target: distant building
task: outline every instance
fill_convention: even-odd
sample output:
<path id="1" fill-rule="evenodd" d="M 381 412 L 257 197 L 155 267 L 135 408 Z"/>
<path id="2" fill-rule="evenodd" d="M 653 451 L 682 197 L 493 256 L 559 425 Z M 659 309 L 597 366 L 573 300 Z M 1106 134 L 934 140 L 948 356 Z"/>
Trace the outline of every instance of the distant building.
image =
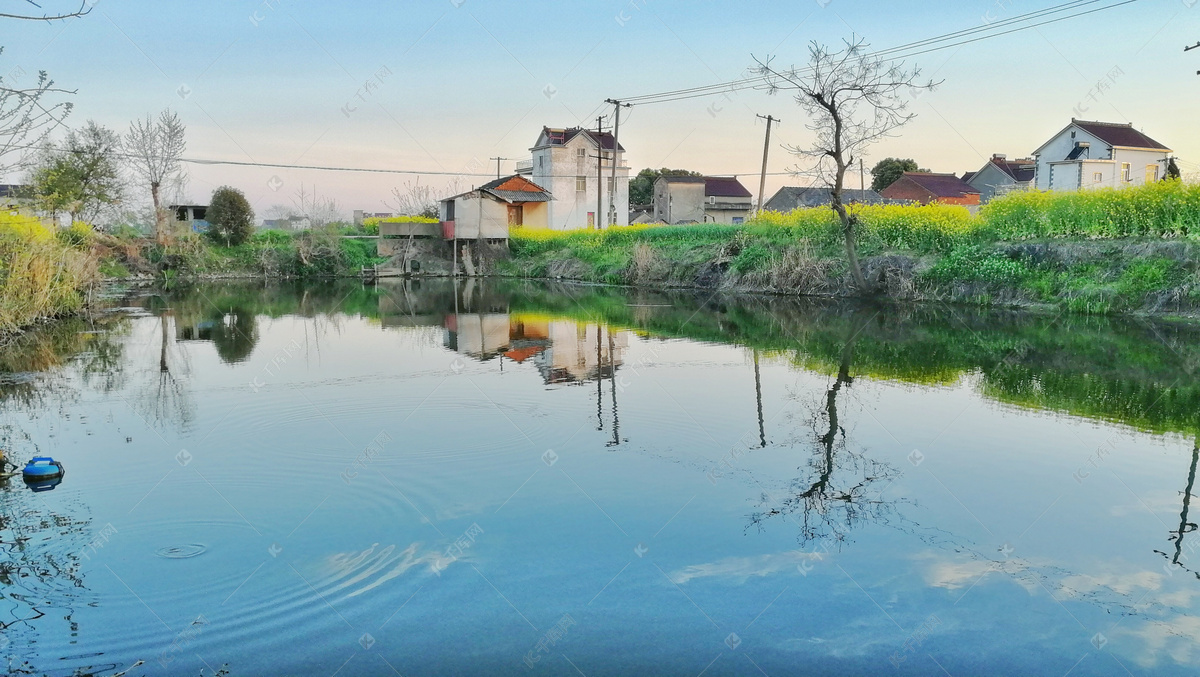
<path id="1" fill-rule="evenodd" d="M 751 214 L 753 200 L 750 192 L 734 177 L 659 176 L 654 185 L 654 220 L 673 225 L 706 222 L 736 224 L 743 223 Z"/>
<path id="2" fill-rule="evenodd" d="M 1036 170 L 1033 185 L 1042 190 L 1075 190 L 1108 187 L 1124 187 L 1141 185 L 1159 180 L 1165 173 L 1166 164 L 1172 150 L 1132 127 L 1132 123 L 1123 124 L 1071 119 L 1071 123 L 1035 151 Z"/>
<path id="3" fill-rule="evenodd" d="M 33 187 L 27 185 L 11 184 L 0 184 L 0 208 L 11 208 L 27 204 Z"/>
<path id="4" fill-rule="evenodd" d="M 307 217 L 294 215 L 285 218 L 275 219 L 264 219 L 262 226 L 265 229 L 271 229 L 295 232 L 306 230 L 311 227 L 311 220 Z"/>
<path id="5" fill-rule="evenodd" d="M 880 193 L 881 197 L 891 200 L 922 204 L 938 203 L 942 204 L 966 206 L 973 209 L 980 205 L 980 192 L 952 173 L 906 172 L 900 178 Z"/>
<path id="6" fill-rule="evenodd" d="M 1016 190 L 1023 190 L 1032 186 L 1036 169 L 1036 160 L 1032 158 L 1008 160 L 1006 155 L 995 153 L 980 170 L 964 174 L 963 181 L 980 192 L 980 203 L 985 204 L 995 197 Z"/>
<path id="7" fill-rule="evenodd" d="M 391 218 L 397 215 L 390 212 L 385 213 L 379 212 L 372 213 L 361 210 L 353 210 L 353 225 L 358 226 L 362 226 L 365 220 L 374 218 L 383 219 Z"/>
<path id="8" fill-rule="evenodd" d="M 617 145 L 611 132 L 600 133 L 578 127 L 565 129 L 545 127 L 531 149 L 532 159 L 516 163 L 517 174 L 544 188 L 553 197 L 546 206 L 544 226 L 555 230 L 606 227 L 611 206 L 613 164 L 616 163 L 616 225 L 628 225 L 629 209 L 629 169 L 624 160 L 625 149 Z"/>
<path id="9" fill-rule="evenodd" d="M 784 213 L 792 211 L 798 208 L 827 207 L 831 204 L 831 190 L 826 187 L 781 187 L 765 204 L 763 209 Z M 874 190 L 844 189 L 843 194 L 844 203 L 873 204 L 881 204 L 885 200 Z"/>
<path id="10" fill-rule="evenodd" d="M 207 205 L 171 205 L 167 209 L 174 214 L 176 223 L 187 228 L 193 232 L 206 232 L 210 225 L 206 219 Z"/>

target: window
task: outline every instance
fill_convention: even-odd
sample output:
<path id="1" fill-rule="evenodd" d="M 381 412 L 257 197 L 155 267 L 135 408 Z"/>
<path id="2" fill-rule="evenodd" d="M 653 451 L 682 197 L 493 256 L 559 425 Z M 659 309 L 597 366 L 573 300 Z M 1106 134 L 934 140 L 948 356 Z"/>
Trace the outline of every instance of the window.
<path id="1" fill-rule="evenodd" d="M 540 155 L 539 155 L 537 159 L 538 161 L 538 168 L 541 169 L 544 167 L 544 156 Z"/>
<path id="2" fill-rule="evenodd" d="M 1158 176 L 1159 168 L 1157 164 L 1153 164 L 1151 165 L 1146 165 L 1145 170 L 1145 182 L 1150 183 L 1158 181 Z"/>
<path id="3" fill-rule="evenodd" d="M 735 225 L 742 224 L 744 223 L 744 218 L 742 217 L 733 217 L 731 222 Z"/>
<path id="4" fill-rule="evenodd" d="M 576 176 L 576 190 L 579 192 L 585 192 L 587 189 L 587 176 Z"/>
<path id="5" fill-rule="evenodd" d="M 610 195 L 613 191 L 613 180 L 610 176 L 606 180 L 606 190 Z"/>
<path id="6" fill-rule="evenodd" d="M 1103 176 L 1102 172 L 1093 172 L 1093 183 L 1098 184 L 1103 182 Z"/>
<path id="7" fill-rule="evenodd" d="M 587 148 L 578 148 L 576 152 L 578 160 L 585 160 L 587 156 Z"/>
<path id="8" fill-rule="evenodd" d="M 1122 179 L 1126 182 L 1132 182 L 1131 164 L 1129 163 L 1121 163 Z"/>

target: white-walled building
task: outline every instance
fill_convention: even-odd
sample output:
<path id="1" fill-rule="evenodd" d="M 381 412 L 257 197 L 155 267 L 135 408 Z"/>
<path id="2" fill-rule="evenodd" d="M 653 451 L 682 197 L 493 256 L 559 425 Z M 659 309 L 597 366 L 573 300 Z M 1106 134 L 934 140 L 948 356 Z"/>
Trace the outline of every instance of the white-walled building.
<path id="1" fill-rule="evenodd" d="M 616 225 L 628 225 L 629 211 L 629 167 L 624 163 L 624 147 L 616 147 L 612 133 L 599 133 L 581 128 L 560 129 L 547 127 L 543 129 L 531 150 L 532 159 L 517 163 L 517 172 L 546 189 L 553 197 L 547 206 L 546 224 L 550 229 L 563 230 L 606 226 L 608 222 L 613 163 L 616 162 Z"/>
<path id="2" fill-rule="evenodd" d="M 1073 118 L 1071 123 L 1034 152 L 1036 163 L 1034 186 L 1042 190 L 1071 190 L 1144 185 L 1158 180 L 1164 176 L 1170 149 L 1133 128 L 1132 122 L 1124 124 L 1077 120 Z"/>

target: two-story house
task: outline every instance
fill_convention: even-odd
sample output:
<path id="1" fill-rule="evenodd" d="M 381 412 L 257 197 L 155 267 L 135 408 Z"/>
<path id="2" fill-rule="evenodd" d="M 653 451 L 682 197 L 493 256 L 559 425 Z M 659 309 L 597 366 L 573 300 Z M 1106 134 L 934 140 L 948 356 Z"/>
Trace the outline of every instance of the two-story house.
<path id="1" fill-rule="evenodd" d="M 654 184 L 654 220 L 672 224 L 712 222 L 716 223 L 739 224 L 748 219 L 753 208 L 752 194 L 734 177 L 660 176 Z"/>
<path id="2" fill-rule="evenodd" d="M 629 211 L 629 168 L 625 163 L 624 148 L 616 144 L 613 135 L 607 132 L 602 133 L 577 127 L 566 129 L 545 127 L 531 149 L 532 159 L 516 163 L 517 173 L 547 190 L 553 197 L 547 206 L 546 226 L 558 230 L 601 227 L 607 226 L 612 204 L 613 163 L 616 162 L 616 225 L 628 225 Z"/>
<path id="3" fill-rule="evenodd" d="M 1166 164 L 1171 150 L 1133 127 L 1132 123 L 1123 124 L 1071 119 L 1071 123 L 1034 152 L 1036 163 L 1034 186 L 1042 190 L 1072 190 L 1143 185 L 1159 180 L 1165 174 Z"/>

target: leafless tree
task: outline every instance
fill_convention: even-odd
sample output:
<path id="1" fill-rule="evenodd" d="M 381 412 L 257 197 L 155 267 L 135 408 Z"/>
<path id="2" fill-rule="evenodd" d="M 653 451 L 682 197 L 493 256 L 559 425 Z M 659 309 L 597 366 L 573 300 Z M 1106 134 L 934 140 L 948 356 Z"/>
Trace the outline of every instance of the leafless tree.
<path id="1" fill-rule="evenodd" d="M 150 188 L 155 216 L 155 237 L 160 244 L 168 239 L 168 219 L 161 202 L 161 190 L 164 184 L 179 180 L 181 173 L 181 157 L 186 148 L 186 127 L 175 112 L 164 110 L 155 120 L 150 116 L 132 122 L 125 139 L 126 150 L 131 158 L 131 164 L 135 172 Z"/>
<path id="2" fill-rule="evenodd" d="M 448 184 L 443 189 L 439 190 L 428 184 L 422 185 L 419 178 L 414 181 L 406 182 L 403 186 L 391 188 L 392 200 L 384 202 L 388 207 L 395 210 L 399 214 L 407 216 L 424 216 L 432 218 L 438 218 L 438 200 L 458 192 L 459 182 L 456 178 Z"/>
<path id="3" fill-rule="evenodd" d="M 293 199 L 293 205 L 298 215 L 308 218 L 310 223 L 310 227 L 315 228 L 340 220 L 342 215 L 340 205 L 332 198 L 321 196 L 314 184 L 310 192 L 302 182 Z"/>
<path id="4" fill-rule="evenodd" d="M 872 144 L 888 137 L 916 116 L 908 111 L 907 95 L 936 87 L 934 81 L 920 82 L 920 68 L 905 69 L 901 63 L 868 53 L 865 40 L 844 40 L 844 47 L 836 51 L 814 41 L 809 47 L 809 64 L 802 68 L 792 66 L 785 69 L 774 67 L 772 58 L 756 59 L 759 74 L 765 76 L 772 92 L 793 91 L 796 102 L 811 117 L 807 128 L 816 134 L 811 145 L 786 147 L 805 165 L 796 172 L 810 176 L 831 189 L 831 206 L 840 220 L 848 263 L 858 292 L 866 293 L 868 288 L 857 254 L 857 218 L 847 210 L 843 196 L 846 173 Z"/>
<path id="5" fill-rule="evenodd" d="M 35 79 L 24 72 L 19 66 L 8 72 L 7 76 L 0 75 L 0 176 L 26 166 L 26 159 L 31 155 L 28 151 L 40 145 L 53 130 L 60 126 L 71 111 L 73 104 L 54 100 L 57 96 L 75 94 L 73 90 L 59 89 L 44 71 L 38 72 Z M 0 47 L 0 56 L 4 48 Z"/>

